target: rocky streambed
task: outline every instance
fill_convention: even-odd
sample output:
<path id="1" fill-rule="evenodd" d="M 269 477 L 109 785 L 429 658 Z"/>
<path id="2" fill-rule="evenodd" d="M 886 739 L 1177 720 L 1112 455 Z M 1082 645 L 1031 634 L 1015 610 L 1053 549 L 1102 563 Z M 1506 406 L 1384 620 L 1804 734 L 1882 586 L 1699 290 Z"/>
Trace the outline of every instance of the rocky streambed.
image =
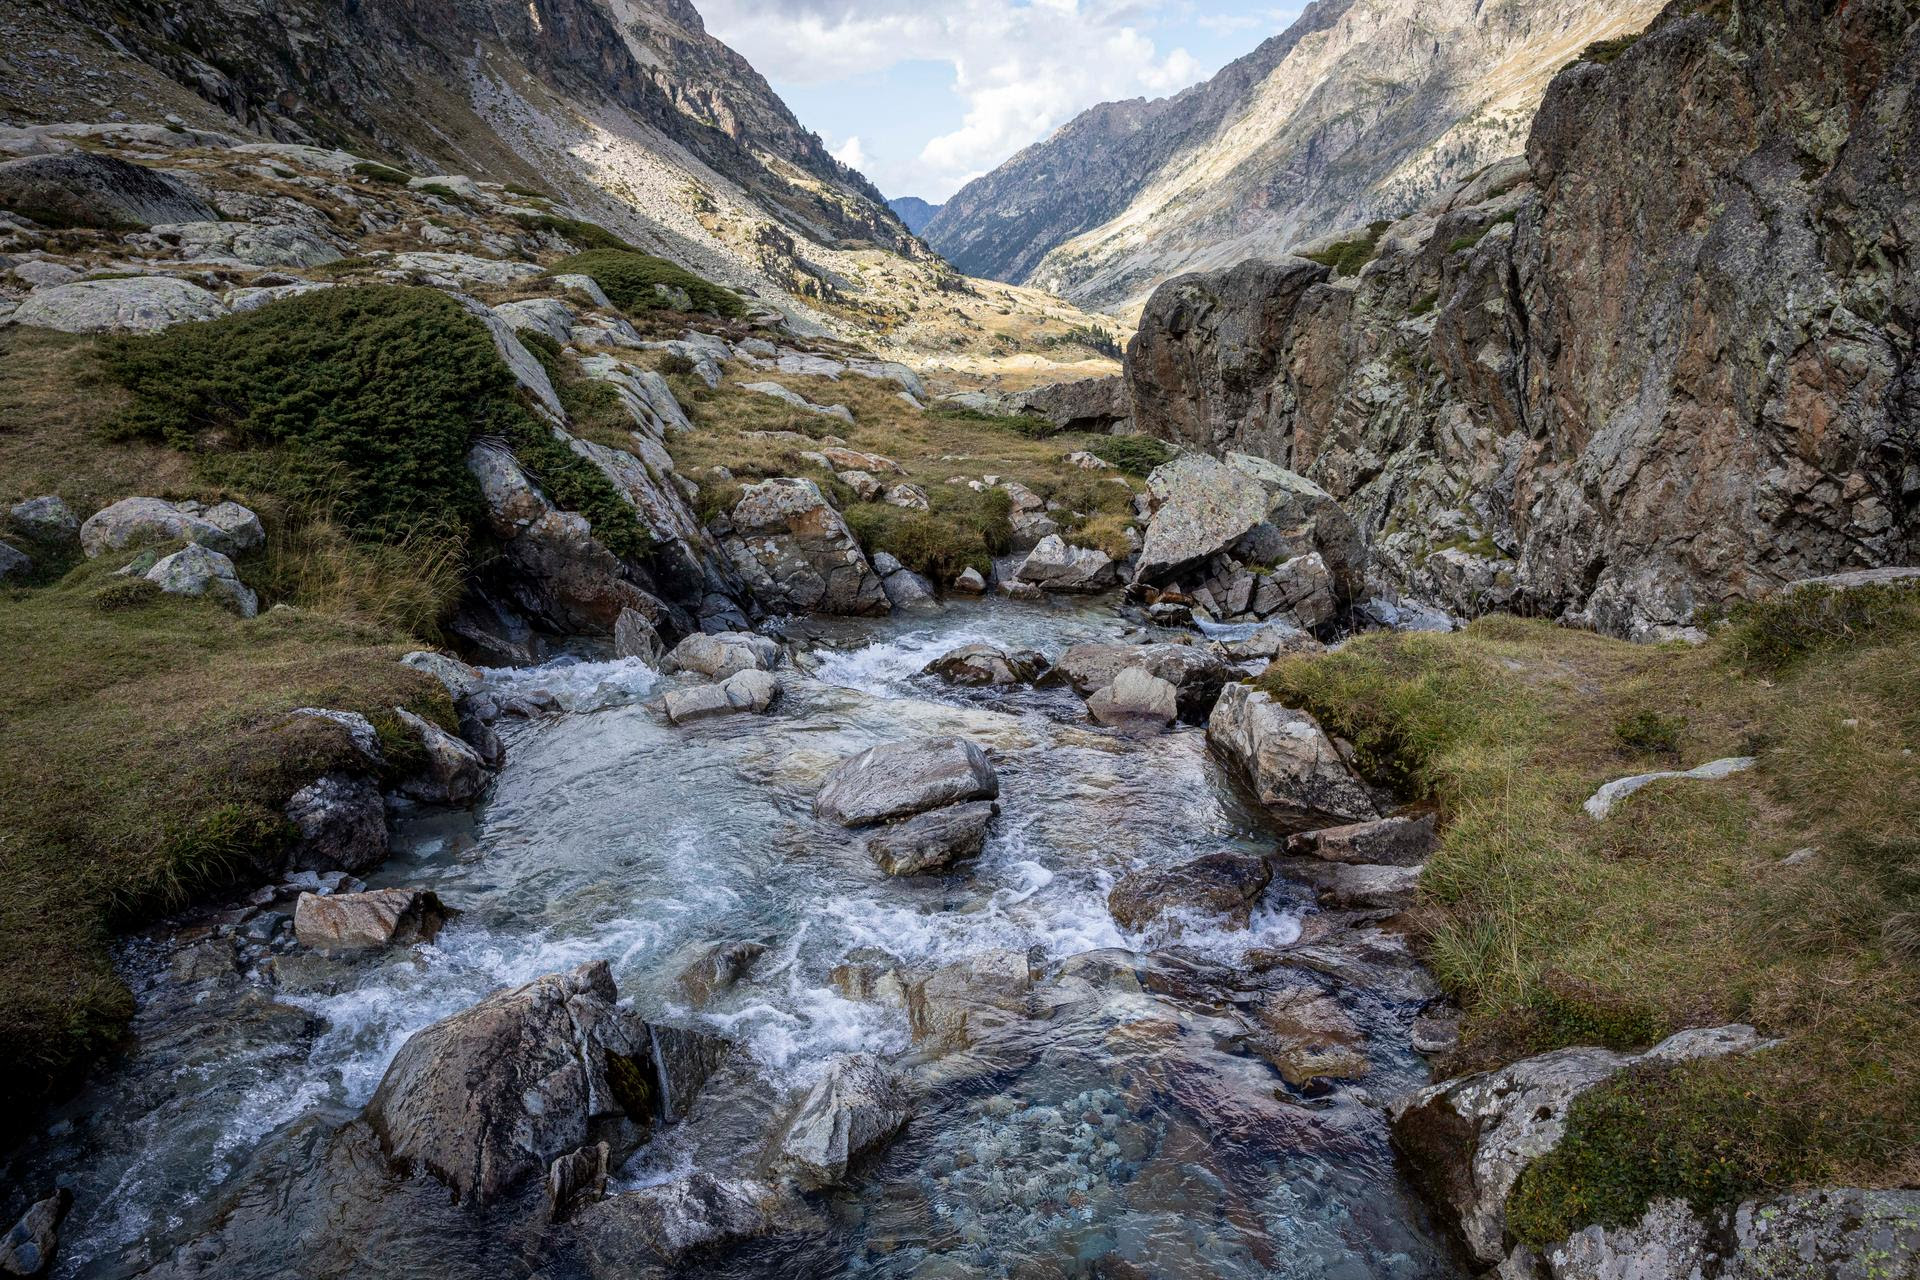
<path id="1" fill-rule="evenodd" d="M 664 694 L 701 683 L 628 658 L 491 673 L 491 692 L 551 697 L 553 714 L 497 722 L 508 762 L 475 810 L 414 809 L 397 816 L 393 855 L 365 886 L 427 891 L 455 914 L 381 949 L 329 950 L 297 942 L 284 892 L 175 923 L 127 943 L 121 960 L 140 998 L 135 1052 L 69 1104 L 8 1174 L 72 1191 L 53 1274 L 66 1276 L 587 1275 L 1163 1276 L 1440 1277 L 1466 1270 L 1395 1166 L 1384 1105 L 1428 1079 L 1409 1032 L 1435 991 L 1377 912 L 1328 910 L 1277 855 L 1288 835 L 1188 722 L 1157 733 L 1095 725 L 1071 684 L 953 683 L 921 668 L 970 641 L 1058 656 L 1074 643 L 1119 640 L 1134 624 L 1111 599 L 1041 606 L 992 601 L 893 620 L 794 624 L 774 701 L 676 726 L 661 710 Z M 941 874 L 885 875 L 856 797 L 816 804 L 830 773 L 869 747 L 929 739 L 974 743 L 993 786 L 968 775 L 935 798 L 985 834 Z M 309 876 L 309 889 L 356 890 L 338 877 Z"/>

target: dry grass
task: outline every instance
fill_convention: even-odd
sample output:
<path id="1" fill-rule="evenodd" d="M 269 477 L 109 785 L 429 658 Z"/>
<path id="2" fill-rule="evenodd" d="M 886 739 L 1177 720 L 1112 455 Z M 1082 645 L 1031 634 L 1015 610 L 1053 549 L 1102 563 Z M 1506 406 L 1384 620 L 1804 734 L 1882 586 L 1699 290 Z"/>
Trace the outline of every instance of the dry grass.
<path id="1" fill-rule="evenodd" d="M 1371 773 L 1438 804 L 1446 819 L 1443 843 L 1424 875 L 1423 943 L 1430 966 L 1467 1011 L 1463 1052 L 1449 1069 L 1471 1069 L 1574 1042 L 1638 1047 L 1680 1028 L 1746 1020 L 1783 1039 L 1781 1049 L 1724 1063 L 1637 1074 L 1595 1097 L 1583 1129 L 1523 1184 L 1513 1220 L 1529 1240 L 1556 1239 L 1588 1220 L 1623 1221 L 1656 1195 L 1681 1195 L 1701 1204 L 1810 1180 L 1886 1186 L 1920 1179 L 1920 967 L 1898 942 L 1920 899 L 1920 593 L 1908 593 L 1904 607 L 1880 609 L 1875 626 L 1820 646 L 1773 680 L 1746 672 L 1733 645 L 1745 626 L 1700 649 L 1635 646 L 1538 623 L 1489 618 L 1454 636 L 1363 636 L 1334 654 L 1276 663 L 1264 683 L 1358 743 Z M 1614 726 L 1643 712 L 1685 720 L 1676 748 L 1683 767 L 1727 755 L 1757 755 L 1756 769 L 1721 781 L 1654 784 L 1596 823 L 1579 806 L 1605 780 L 1674 763 L 1623 740 Z"/>

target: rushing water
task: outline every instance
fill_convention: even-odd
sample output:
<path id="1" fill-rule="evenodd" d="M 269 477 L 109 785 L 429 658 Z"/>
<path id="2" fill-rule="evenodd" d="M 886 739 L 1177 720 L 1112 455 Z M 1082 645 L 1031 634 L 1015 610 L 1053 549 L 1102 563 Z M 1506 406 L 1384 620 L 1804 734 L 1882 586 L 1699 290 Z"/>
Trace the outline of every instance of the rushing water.
<path id="1" fill-rule="evenodd" d="M 399 823 L 393 857 L 369 883 L 428 887 L 462 914 L 431 946 L 352 961 L 277 949 L 216 946 L 206 926 L 128 946 L 123 962 L 142 999 L 139 1051 L 62 1111 L 51 1135 L 8 1170 L 21 1180 L 59 1173 L 75 1191 L 57 1274 L 127 1275 L 168 1254 L 204 1202 L 269 1135 L 309 1113 L 341 1114 L 364 1103 L 408 1035 L 502 987 L 599 957 L 609 960 L 622 993 L 645 1018 L 717 1031 L 743 1048 L 769 1099 L 806 1085 L 838 1050 L 907 1055 L 911 1036 L 902 1008 L 843 997 L 827 975 L 849 959 L 929 968 L 1000 947 L 1028 951 L 1043 976 L 1047 1015 L 979 1059 L 941 1064 L 908 1130 L 853 1187 L 831 1196 L 825 1229 L 793 1241 L 738 1249 L 699 1274 L 938 1277 L 1084 1274 L 1201 1277 L 1443 1277 L 1459 1273 L 1394 1170 L 1374 1100 L 1420 1081 L 1423 1069 L 1405 1048 L 1410 994 L 1348 981 L 1334 994 L 1369 1036 L 1366 1087 L 1295 1091 L 1234 1040 L 1224 1013 L 1247 957 L 1296 942 L 1308 896 L 1278 881 L 1246 930 L 1185 918 L 1130 936 L 1106 912 L 1106 890 L 1127 871 L 1224 850 L 1270 852 L 1277 836 L 1211 759 L 1197 728 L 1132 739 L 1092 727 L 1068 690 L 958 690 L 917 674 L 929 659 L 972 639 L 1057 652 L 1075 640 L 1117 638 L 1129 625 L 1108 601 L 1041 606 L 991 602 L 880 622 L 795 624 L 798 663 L 774 712 L 674 728 L 642 703 L 665 682 L 637 660 L 493 674 L 497 684 L 545 688 L 568 710 L 543 720 L 502 722 L 510 763 L 474 814 L 419 813 Z M 964 733 L 990 750 L 1002 779 L 1001 813 L 983 855 L 961 875 L 900 880 L 879 875 L 854 840 L 811 819 L 808 802 L 825 769 L 875 742 L 934 732 Z M 742 984 L 695 1011 L 673 981 L 691 947 L 718 939 L 757 939 L 770 947 Z M 619 1172 L 618 1186 L 658 1181 L 710 1157 L 669 1130 Z"/>

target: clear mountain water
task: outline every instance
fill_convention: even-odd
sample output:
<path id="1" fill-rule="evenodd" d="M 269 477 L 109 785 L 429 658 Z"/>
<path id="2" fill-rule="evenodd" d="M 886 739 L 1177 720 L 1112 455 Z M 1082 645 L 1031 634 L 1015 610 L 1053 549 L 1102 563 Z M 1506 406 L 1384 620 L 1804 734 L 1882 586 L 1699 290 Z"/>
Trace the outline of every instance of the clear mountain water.
<path id="1" fill-rule="evenodd" d="M 570 710 L 542 720 L 502 722 L 510 763 L 476 813 L 415 815 L 400 822 L 394 855 L 370 883 L 429 887 L 462 913 L 434 944 L 356 961 L 242 946 L 218 939 L 221 917 L 126 946 L 123 963 L 142 1000 L 140 1050 L 61 1111 L 54 1132 L 8 1171 L 22 1179 L 62 1176 L 76 1192 L 57 1269 L 62 1276 L 135 1275 L 201 1227 L 199 1211 L 276 1130 L 358 1109 L 407 1035 L 505 986 L 601 957 L 642 1016 L 725 1034 L 745 1052 L 770 1115 L 838 1050 L 912 1056 L 905 1011 L 842 996 L 828 974 L 850 959 L 932 967 L 1002 947 L 1030 952 L 1047 1013 L 976 1054 L 921 1064 L 928 1087 L 907 1132 L 853 1186 L 826 1197 L 821 1229 L 801 1238 L 733 1250 L 689 1275 L 1340 1277 L 1436 1278 L 1460 1273 L 1394 1169 L 1375 1101 L 1425 1079 L 1405 1043 L 1419 976 L 1335 981 L 1335 995 L 1369 1036 L 1370 1073 L 1356 1086 L 1295 1091 L 1234 1036 L 1234 987 L 1248 960 L 1298 940 L 1308 895 L 1278 881 L 1245 931 L 1208 919 L 1172 919 L 1143 936 L 1124 933 L 1105 910 L 1106 890 L 1127 871 L 1223 850 L 1270 852 L 1278 836 L 1210 757 L 1198 728 L 1132 739 L 1091 726 L 1070 690 L 962 691 L 917 674 L 928 660 L 972 639 L 1057 652 L 1076 640 L 1118 637 L 1128 625 L 1109 601 L 1054 607 L 987 602 L 931 616 L 796 626 L 797 664 L 773 713 L 673 729 L 642 702 L 666 682 L 635 660 L 496 674 L 497 683 L 550 690 Z M 964 733 L 990 750 L 1002 779 L 1001 814 L 984 854 L 961 875 L 898 880 L 880 876 L 849 834 L 814 822 L 808 806 L 822 772 L 844 756 L 880 741 L 930 732 Z M 691 947 L 717 939 L 758 939 L 770 947 L 741 985 L 695 1011 L 673 981 Z M 689 1135 L 668 1131 L 621 1169 L 616 1186 L 659 1181 L 715 1158 Z"/>

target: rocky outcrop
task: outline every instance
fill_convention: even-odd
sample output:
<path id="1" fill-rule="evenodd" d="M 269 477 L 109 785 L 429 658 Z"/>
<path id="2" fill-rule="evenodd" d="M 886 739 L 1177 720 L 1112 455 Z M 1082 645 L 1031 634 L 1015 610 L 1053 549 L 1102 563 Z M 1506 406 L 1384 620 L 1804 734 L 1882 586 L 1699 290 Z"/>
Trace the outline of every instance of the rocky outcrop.
<path id="1" fill-rule="evenodd" d="M 83 280 L 35 291 L 14 310 L 10 318 L 15 323 L 73 333 L 136 333 L 160 330 L 186 321 L 209 320 L 226 314 L 227 309 L 215 295 L 187 281 L 168 276 L 139 276 L 116 279 Z"/>
<path id="2" fill-rule="evenodd" d="M 1207 723 L 1208 744 L 1246 779 L 1261 803 L 1287 820 L 1301 824 L 1348 823 L 1376 818 L 1378 811 L 1371 795 L 1312 715 L 1282 706 L 1270 694 L 1238 682 L 1225 686 Z"/>
<path id="3" fill-rule="evenodd" d="M 1914 128 L 1914 25 L 1900 6 L 1868 3 L 1816 20 L 1798 0 L 1739 0 L 1718 8 L 1675 6 L 1614 57 L 1570 65 L 1547 90 L 1520 163 L 1495 166 L 1381 232 L 1363 271 L 1332 279 L 1322 267 L 1283 259 L 1169 282 L 1154 296 L 1128 354 L 1135 422 L 1141 430 L 1213 451 L 1250 451 L 1308 477 L 1338 499 L 1370 536 L 1374 571 L 1403 590 L 1461 613 L 1518 607 L 1636 637 L 1659 637 L 1705 610 L 1756 596 L 1792 579 L 1920 559 L 1920 501 L 1906 477 L 1916 452 L 1912 273 L 1878 249 L 1920 210 L 1920 189 L 1888 148 Z"/>
<path id="4" fill-rule="evenodd" d="M 729 514 L 724 547 L 757 599 L 769 609 L 858 615 L 884 613 L 891 607 L 882 583 L 845 521 L 810 479 L 773 479 L 749 486 Z"/>
<path id="5" fill-rule="evenodd" d="M 168 223 L 195 222 L 217 218 L 216 212 L 177 175 L 111 156 L 76 151 L 28 156 L 0 164 L 0 206 L 52 227 L 87 227 L 120 231 Z"/>
<path id="6" fill-rule="evenodd" d="M 984 752 L 972 742 L 959 737 L 943 736 L 877 745 L 839 762 L 827 775 L 812 804 L 816 816 L 847 828 L 913 816 L 944 805 L 997 798 L 999 781 Z"/>
<path id="7" fill-rule="evenodd" d="M 665 657 L 665 670 L 699 674 L 714 680 L 724 680 L 742 671 L 771 671 L 779 662 L 780 651 L 778 643 L 770 638 L 749 632 L 718 632 L 688 636 Z"/>
<path id="8" fill-rule="evenodd" d="M 1127 423 L 1132 411 L 1124 377 L 1114 376 L 1049 384 L 1019 393 L 1011 400 L 1022 411 L 1045 418 L 1061 431 L 1100 433 L 1111 432 Z"/>
<path id="9" fill-rule="evenodd" d="M 425 769 L 401 784 L 400 792 L 407 797 L 423 803 L 457 805 L 467 804 L 477 799 L 490 783 L 492 775 L 487 763 L 471 745 L 436 724 L 397 706 L 393 712 L 404 726 L 419 739 L 425 755 Z"/>

